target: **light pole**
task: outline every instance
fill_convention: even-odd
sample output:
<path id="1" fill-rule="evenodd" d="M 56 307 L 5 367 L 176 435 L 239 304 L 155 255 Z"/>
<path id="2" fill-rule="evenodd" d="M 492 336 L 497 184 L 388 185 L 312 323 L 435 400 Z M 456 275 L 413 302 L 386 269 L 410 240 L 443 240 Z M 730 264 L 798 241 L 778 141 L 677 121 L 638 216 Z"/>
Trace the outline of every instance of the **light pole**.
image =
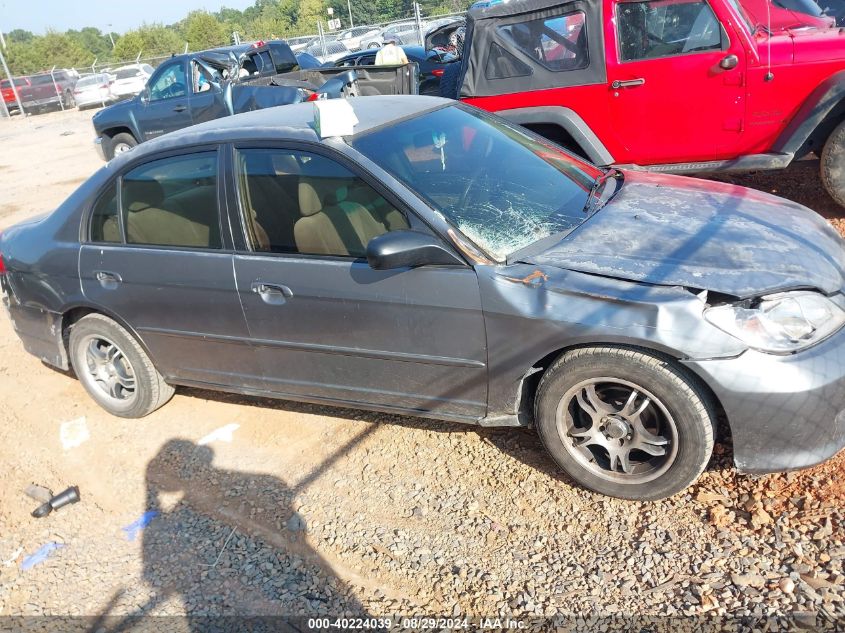
<path id="1" fill-rule="evenodd" d="M 350 28 L 354 28 L 354 24 L 352 15 L 351 6 L 351 0 L 347 0 L 348 12 L 349 14 Z"/>
<path id="2" fill-rule="evenodd" d="M 109 38 L 113 49 L 114 51 L 115 46 L 115 42 L 112 35 L 111 30 L 112 24 L 108 24 L 108 29 L 109 27 L 108 34 Z"/>

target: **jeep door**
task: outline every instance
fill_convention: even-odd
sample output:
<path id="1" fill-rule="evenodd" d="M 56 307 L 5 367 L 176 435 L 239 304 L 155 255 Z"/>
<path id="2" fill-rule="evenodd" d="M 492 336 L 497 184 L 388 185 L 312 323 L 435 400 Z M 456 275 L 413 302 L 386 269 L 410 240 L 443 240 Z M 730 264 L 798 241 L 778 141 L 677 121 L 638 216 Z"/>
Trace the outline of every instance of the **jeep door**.
<path id="1" fill-rule="evenodd" d="M 613 157 L 620 163 L 654 164 L 711 161 L 735 156 L 743 130 L 746 105 L 746 54 L 736 33 L 729 34 L 707 0 L 628 0 L 615 3 L 615 40 L 608 37 L 608 90 L 618 143 L 622 150 Z"/>
<path id="2" fill-rule="evenodd" d="M 385 232 L 409 228 L 430 231 L 387 190 L 360 174 L 352 164 L 308 148 L 264 148 L 239 146 L 234 157 L 237 198 L 230 206 L 240 210 L 232 225 L 243 226 L 247 245 L 234 258 L 237 283 L 252 339 L 264 362 L 267 390 L 296 399 L 330 401 L 474 422 L 485 415 L 487 398 L 486 339 L 478 282 L 474 269 L 468 265 L 436 266 L 376 271 L 368 265 L 364 252 L 369 239 Z"/>

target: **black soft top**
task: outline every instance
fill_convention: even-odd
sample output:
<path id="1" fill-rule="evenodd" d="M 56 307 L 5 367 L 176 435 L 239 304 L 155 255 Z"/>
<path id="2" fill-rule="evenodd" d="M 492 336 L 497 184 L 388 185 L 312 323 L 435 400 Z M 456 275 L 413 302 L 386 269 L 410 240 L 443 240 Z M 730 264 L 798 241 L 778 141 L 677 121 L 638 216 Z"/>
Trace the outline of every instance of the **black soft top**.
<path id="1" fill-rule="evenodd" d="M 606 74 L 601 1 L 597 0 L 483 0 L 472 5 L 467 16 L 467 25 L 459 85 L 461 98 L 490 96 L 606 82 Z M 546 20 L 570 14 L 583 11 L 585 18 L 585 44 L 589 62 L 586 67 L 569 70 L 548 68 L 515 43 L 500 27 L 536 20 Z"/>

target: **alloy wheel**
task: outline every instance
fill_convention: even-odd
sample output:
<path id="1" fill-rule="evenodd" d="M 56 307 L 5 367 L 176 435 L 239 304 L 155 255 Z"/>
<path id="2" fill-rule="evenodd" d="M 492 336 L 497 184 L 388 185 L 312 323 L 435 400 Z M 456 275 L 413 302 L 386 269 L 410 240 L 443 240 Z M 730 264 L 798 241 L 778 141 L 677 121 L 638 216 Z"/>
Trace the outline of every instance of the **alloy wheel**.
<path id="1" fill-rule="evenodd" d="M 631 484 L 651 481 L 663 475 L 674 463 L 678 448 L 677 428 L 672 416 L 660 400 L 643 387 L 627 380 L 608 377 L 600 377 L 580 382 L 567 391 L 561 399 L 557 409 L 556 427 L 564 447 L 581 465 L 597 476 L 614 482 Z"/>
<path id="2" fill-rule="evenodd" d="M 100 336 L 89 336 L 83 343 L 85 367 L 88 371 L 82 378 L 92 386 L 98 389 L 102 396 L 114 402 L 124 405 L 130 403 L 137 396 L 135 372 L 127 357 L 119 347 L 107 339 Z"/>

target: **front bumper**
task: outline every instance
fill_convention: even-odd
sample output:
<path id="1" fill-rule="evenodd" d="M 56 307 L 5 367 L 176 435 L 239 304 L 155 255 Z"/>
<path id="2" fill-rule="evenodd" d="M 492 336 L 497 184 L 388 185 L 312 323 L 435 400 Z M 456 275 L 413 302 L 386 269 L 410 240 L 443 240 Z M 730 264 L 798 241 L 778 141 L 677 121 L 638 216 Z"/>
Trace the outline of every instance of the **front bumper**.
<path id="1" fill-rule="evenodd" d="M 841 331 L 819 345 L 790 356 L 778 356 L 750 350 L 735 358 L 723 360 L 691 361 L 684 363 L 709 384 L 725 411 L 733 438 L 734 460 L 739 471 L 751 473 L 781 472 L 814 466 L 831 458 L 845 446 L 845 331 Z"/>

